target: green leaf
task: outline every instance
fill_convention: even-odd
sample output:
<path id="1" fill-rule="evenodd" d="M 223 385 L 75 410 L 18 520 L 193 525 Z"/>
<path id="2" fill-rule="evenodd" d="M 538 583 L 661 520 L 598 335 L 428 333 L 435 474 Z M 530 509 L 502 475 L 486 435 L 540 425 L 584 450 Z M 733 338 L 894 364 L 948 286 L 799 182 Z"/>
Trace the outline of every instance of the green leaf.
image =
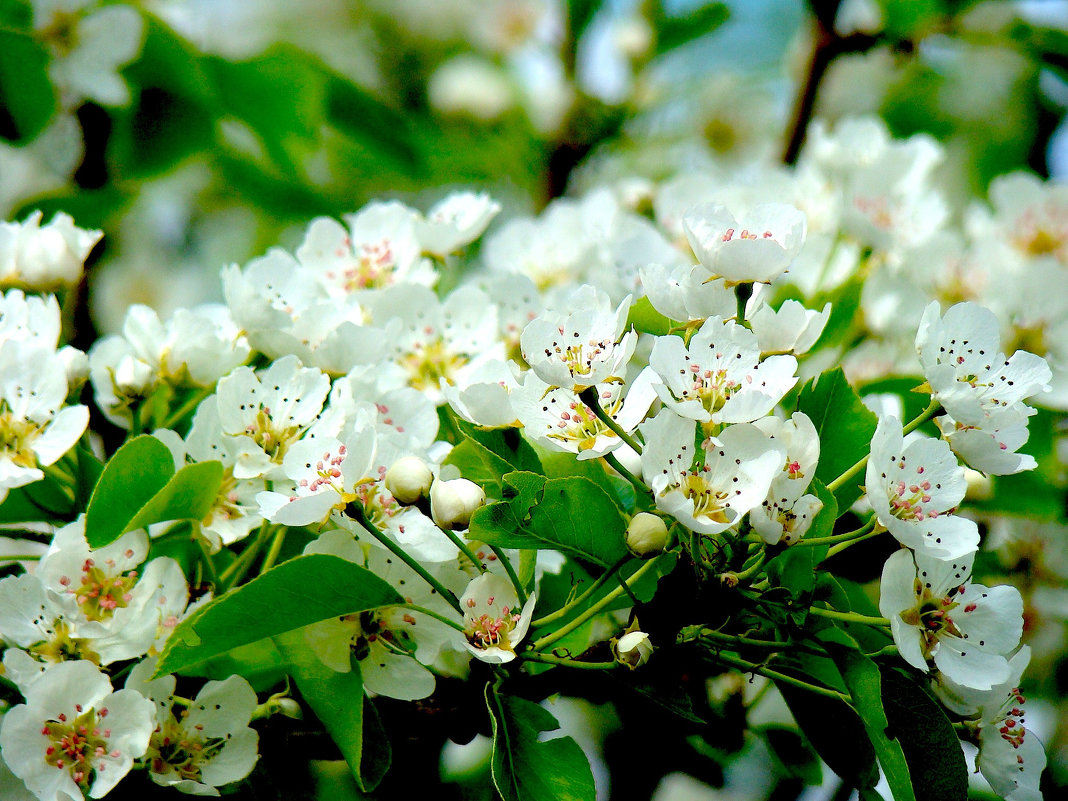
<path id="1" fill-rule="evenodd" d="M 591 481 L 580 477 L 550 479 L 528 472 L 516 472 L 504 475 L 505 495 L 515 492 L 511 499 L 482 507 L 472 517 L 469 538 L 502 547 L 563 550 L 605 567 L 614 563 L 626 553 L 624 538 L 626 523 L 617 505 L 607 493 Z"/>
<path id="2" fill-rule="evenodd" d="M 75 449 L 75 454 L 78 472 L 75 489 L 76 495 L 75 500 L 77 508 L 84 510 L 88 508 L 89 501 L 99 479 L 103 472 L 104 466 L 90 451 L 78 444 Z"/>
<path id="3" fill-rule="evenodd" d="M 926 676 L 921 684 L 905 671 L 879 664 L 882 680 L 882 703 L 889 725 L 889 730 L 900 744 L 908 764 L 917 801 L 965 801 L 968 796 L 968 768 L 960 742 L 943 708 L 925 689 Z"/>
<path id="4" fill-rule="evenodd" d="M 12 30 L 0 30 L 0 136 L 17 142 L 31 140 L 45 128 L 51 120 L 56 110 L 56 94 L 47 72 L 49 57 L 42 45 L 30 34 Z"/>
<path id="5" fill-rule="evenodd" d="M 388 159 L 390 168 L 409 176 L 420 176 L 425 170 L 421 152 L 410 129 L 408 117 L 391 107 L 350 81 L 336 75 L 331 75 L 325 85 L 325 113 L 328 120 L 340 131 L 381 159 Z"/>
<path id="6" fill-rule="evenodd" d="M 799 732 L 791 728 L 778 725 L 769 725 L 756 729 L 756 732 L 765 739 L 771 751 L 779 761 L 786 774 L 797 778 L 807 785 L 820 785 L 823 781 L 823 772 L 818 758 Z"/>
<path id="7" fill-rule="evenodd" d="M 22 487 L 11 489 L 4 500 L 0 503 L 0 524 L 42 521 L 61 523 L 70 519 L 75 515 L 75 510 L 71 508 L 71 502 L 69 497 L 55 480 L 47 477 L 45 479 Z"/>
<path id="8" fill-rule="evenodd" d="M 310 554 L 297 557 L 275 567 L 244 585 L 206 604 L 179 624 L 171 635 L 159 661 L 157 675 L 181 671 L 237 646 L 276 636 L 324 619 L 404 603 L 403 598 L 388 584 L 363 567 L 331 555 Z"/>
<path id="9" fill-rule="evenodd" d="M 578 744 L 570 737 L 542 740 L 541 733 L 559 730 L 559 724 L 549 712 L 534 703 L 518 698 L 499 694 L 492 686 L 487 685 L 486 697 L 492 723 L 493 743 L 491 773 L 494 784 L 505 801 L 592 801 L 595 797 L 595 787 L 589 763 Z"/>
<path id="10" fill-rule="evenodd" d="M 817 568 L 826 556 L 829 549 L 827 544 L 812 546 L 788 548 L 768 562 L 765 568 L 771 585 L 785 588 L 794 599 L 811 595 L 815 587 L 817 575 Z"/>
<path id="11" fill-rule="evenodd" d="M 820 437 L 820 458 L 815 477 L 828 485 L 869 453 L 870 443 L 877 426 L 877 417 L 863 405 L 862 401 L 845 377 L 842 368 L 837 367 L 820 374 L 805 384 L 798 397 L 797 410 L 806 413 L 812 421 Z M 852 505 L 862 494 L 860 487 L 864 479 L 862 473 L 843 484 L 835 493 L 839 510 Z"/>
<path id="12" fill-rule="evenodd" d="M 203 520 L 210 512 L 223 480 L 224 470 L 221 462 L 209 461 L 183 466 L 150 501 L 139 509 L 122 531 L 129 531 L 145 527 L 154 523 L 173 520 Z"/>
<path id="13" fill-rule="evenodd" d="M 661 336 L 668 335 L 671 329 L 676 323 L 656 310 L 652 305 L 647 296 L 643 296 L 631 305 L 628 315 L 626 326 L 631 327 L 640 332 Z"/>
<path id="14" fill-rule="evenodd" d="M 444 463 L 458 468 L 462 476 L 478 484 L 497 498 L 501 498 L 504 490 L 502 478 L 505 474 L 517 471 L 542 473 L 542 465 L 535 451 L 516 429 L 492 430 L 481 430 L 463 421 L 458 421 L 458 427 L 463 438 L 450 452 Z"/>
<path id="15" fill-rule="evenodd" d="M 102 547 L 115 540 L 126 530 L 127 525 L 142 507 L 149 503 L 158 492 L 164 488 L 175 472 L 173 455 L 161 441 L 150 435 L 142 435 L 130 440 L 120 447 L 106 464 L 93 492 L 87 511 L 85 533 L 90 548 Z"/>
<path id="16" fill-rule="evenodd" d="M 855 710 L 843 701 L 825 697 L 777 681 L 777 686 L 799 727 L 819 755 L 834 772 L 851 786 L 862 789 L 875 787 L 880 779 L 874 749 Z"/>
<path id="17" fill-rule="evenodd" d="M 341 673 L 325 666 L 307 646 L 300 631 L 293 631 L 276 638 L 275 642 L 288 662 L 287 671 L 296 683 L 301 695 L 321 722 L 341 752 L 360 790 L 366 792 L 373 790 L 385 775 L 391 759 L 391 748 L 370 699 L 365 697 L 360 670 L 356 664 L 350 672 Z"/>
<path id="18" fill-rule="evenodd" d="M 848 687 L 852 702 L 864 725 L 895 801 L 917 801 L 901 742 L 888 736 L 889 722 L 884 711 L 881 673 L 875 662 L 860 652 L 855 641 L 837 628 L 820 633 L 820 637 L 838 667 Z"/>
<path id="19" fill-rule="evenodd" d="M 655 16 L 654 21 L 657 30 L 656 51 L 658 55 L 667 52 L 716 30 L 729 18 L 729 10 L 726 4 L 718 2 L 700 6 L 687 14 L 680 16 L 667 16 L 662 13 Z"/>

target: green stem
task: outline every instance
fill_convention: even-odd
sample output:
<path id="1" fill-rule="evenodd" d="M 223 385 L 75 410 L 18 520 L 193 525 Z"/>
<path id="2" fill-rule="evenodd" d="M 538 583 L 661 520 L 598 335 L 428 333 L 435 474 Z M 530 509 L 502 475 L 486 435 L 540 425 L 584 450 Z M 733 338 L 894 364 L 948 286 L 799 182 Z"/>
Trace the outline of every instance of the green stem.
<path id="1" fill-rule="evenodd" d="M 614 589 L 582 613 L 556 631 L 549 633 L 532 644 L 531 650 L 541 650 L 564 637 L 598 614 L 624 594 L 624 589 L 621 587 Z M 637 569 L 628 579 L 626 583 L 628 587 L 636 582 L 658 562 L 659 558 L 654 558 Z"/>
<path id="2" fill-rule="evenodd" d="M 255 537 L 236 559 L 219 575 L 220 581 L 225 585 L 227 590 L 240 583 L 256 556 L 270 530 L 270 524 L 265 519 Z"/>
<path id="3" fill-rule="evenodd" d="M 288 527 L 282 526 L 274 535 L 267 553 L 260 568 L 260 574 L 265 573 L 273 567 L 278 558 L 286 536 L 288 532 Z"/>
<path id="4" fill-rule="evenodd" d="M 837 535 L 808 539 L 803 539 L 792 547 L 798 547 L 822 545 L 835 545 L 860 538 L 869 533 L 876 524 L 876 517 L 873 515 L 865 524 L 865 525 L 855 530 Z"/>
<path id="5" fill-rule="evenodd" d="M 191 411 L 197 408 L 201 402 L 209 396 L 212 392 L 214 388 L 206 388 L 195 392 L 175 410 L 164 419 L 162 427 L 170 429 L 179 422 Z"/>
<path id="6" fill-rule="evenodd" d="M 531 622 L 531 628 L 537 628 L 542 627 L 566 616 L 573 610 L 584 603 L 603 586 L 610 580 L 612 576 L 632 557 L 626 555 L 595 580 L 588 589 L 556 611 Z"/>
<path id="7" fill-rule="evenodd" d="M 585 662 L 552 656 L 547 654 L 534 653 L 528 650 L 519 653 L 518 656 L 523 660 L 582 669 L 593 670 L 608 670 L 616 668 L 618 665 L 615 661 L 609 662 Z"/>
<path id="8" fill-rule="evenodd" d="M 833 493 L 858 474 L 866 467 L 870 454 L 870 452 L 837 478 L 827 485 L 827 489 Z M 903 427 L 903 436 L 908 434 L 933 417 L 942 405 L 938 401 L 932 400 L 925 410 Z"/>
<path id="9" fill-rule="evenodd" d="M 441 529 L 443 532 L 472 563 L 475 568 L 481 573 L 486 572 L 486 567 L 481 560 L 470 548 L 463 540 L 460 536 L 450 529 Z"/>
<path id="10" fill-rule="evenodd" d="M 627 480 L 641 493 L 648 495 L 653 495 L 652 490 L 647 486 L 640 479 L 635 476 L 624 466 L 612 452 L 604 454 L 603 458 L 614 470 Z"/>
<path id="11" fill-rule="evenodd" d="M 790 643 L 778 641 L 757 639 L 736 635 L 731 635 L 707 628 L 701 628 L 699 637 L 704 638 L 708 637 L 746 646 L 777 649 L 784 649 L 790 647 Z"/>
<path id="12" fill-rule="evenodd" d="M 458 631 L 466 634 L 466 628 L 460 623 L 450 619 L 438 613 L 421 606 L 414 604 L 403 604 L 396 608 L 407 609 L 427 616 L 437 620 Z"/>
<path id="13" fill-rule="evenodd" d="M 745 311 L 748 300 L 752 297 L 753 291 L 753 283 L 742 283 L 735 286 L 735 292 L 737 304 L 736 307 L 736 320 L 739 325 L 746 326 Z"/>
<path id="14" fill-rule="evenodd" d="M 362 528 L 411 568 L 453 607 L 458 612 L 463 616 L 463 611 L 459 601 L 455 594 L 445 587 L 434 577 L 415 559 L 389 537 L 380 531 L 367 518 L 361 505 L 353 503 L 346 508 L 346 513 L 360 524 Z"/>
<path id="15" fill-rule="evenodd" d="M 719 652 L 715 658 L 719 661 L 747 672 L 759 674 L 771 679 L 808 691 L 827 697 L 852 703 L 850 696 L 840 692 L 806 682 L 797 678 L 725 653 Z"/>
<path id="16" fill-rule="evenodd" d="M 504 568 L 517 593 L 519 601 L 521 607 L 526 604 L 527 598 L 527 594 L 510 560 L 501 548 L 491 545 L 490 548 Z"/>
<path id="17" fill-rule="evenodd" d="M 596 387 L 589 387 L 579 393 L 579 397 L 594 413 L 597 418 L 638 454 L 642 454 L 642 447 L 609 415 L 601 407 Z"/>
<path id="18" fill-rule="evenodd" d="M 199 547 L 202 562 L 214 589 L 221 586 L 220 579 L 206 541 L 201 533 L 198 530 L 193 537 Z"/>
<path id="19" fill-rule="evenodd" d="M 861 536 L 855 537 L 849 540 L 834 546 L 828 550 L 827 558 L 832 557 L 844 550 L 858 543 L 872 538 L 878 536 L 887 530 L 879 526 L 876 530 Z"/>
<path id="20" fill-rule="evenodd" d="M 835 610 L 813 606 L 808 609 L 809 613 L 820 617 L 877 626 L 886 627 L 891 624 L 888 618 L 870 616 L 852 612 L 842 612 Z"/>

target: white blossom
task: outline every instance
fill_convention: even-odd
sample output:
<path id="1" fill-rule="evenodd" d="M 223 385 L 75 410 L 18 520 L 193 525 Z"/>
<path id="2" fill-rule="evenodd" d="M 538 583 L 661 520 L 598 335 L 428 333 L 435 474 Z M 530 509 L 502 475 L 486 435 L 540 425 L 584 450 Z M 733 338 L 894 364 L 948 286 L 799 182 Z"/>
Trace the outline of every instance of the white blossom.
<path id="1" fill-rule="evenodd" d="M 790 205 L 768 203 L 757 205 L 740 214 L 734 214 L 724 206 L 716 204 L 701 204 L 689 210 L 683 220 L 683 229 L 698 260 L 713 277 L 722 277 L 728 285 L 753 282 L 768 283 L 785 272 L 804 244 L 806 229 L 805 215 Z"/>
<path id="2" fill-rule="evenodd" d="M 497 664 L 510 662 L 516 658 L 515 649 L 525 636 L 529 627 L 536 601 L 535 594 L 531 594 L 521 609 L 515 589 L 508 580 L 496 574 L 487 572 L 472 580 L 459 601 L 464 612 L 467 638 L 465 645 L 468 651 L 481 661 Z"/>

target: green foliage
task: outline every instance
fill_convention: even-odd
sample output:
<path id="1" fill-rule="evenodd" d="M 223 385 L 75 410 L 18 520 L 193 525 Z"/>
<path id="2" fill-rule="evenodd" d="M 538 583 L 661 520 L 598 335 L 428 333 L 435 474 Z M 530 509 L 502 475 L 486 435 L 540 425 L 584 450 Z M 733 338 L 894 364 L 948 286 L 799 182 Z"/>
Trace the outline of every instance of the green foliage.
<path id="1" fill-rule="evenodd" d="M 624 535 L 626 523 L 617 505 L 607 493 L 591 481 L 581 477 L 551 479 L 529 472 L 514 472 L 504 476 L 504 498 L 501 503 L 488 505 L 477 510 L 471 519 L 470 538 L 502 547 L 539 549 L 546 548 L 564 550 L 605 568 L 625 555 Z"/>
<path id="2" fill-rule="evenodd" d="M 654 5 L 652 19 L 656 33 L 656 54 L 662 54 L 668 52 L 716 30 L 729 18 L 729 9 L 725 3 L 718 2 L 699 5 L 688 13 L 678 16 L 670 16 L 664 11 L 663 4 L 659 2 Z"/>
<path id="3" fill-rule="evenodd" d="M 769 725 L 755 729 L 756 733 L 764 739 L 773 755 L 777 758 L 784 772 L 799 779 L 806 785 L 820 785 L 823 781 L 823 773 L 819 759 L 798 731 L 781 725 Z"/>
<path id="4" fill-rule="evenodd" d="M 869 446 L 877 425 L 877 417 L 864 406 L 860 398 L 847 380 L 842 369 L 838 367 L 824 372 L 807 382 L 801 390 L 797 403 L 797 410 L 806 413 L 812 420 L 820 439 L 821 446 L 819 463 L 816 470 L 816 478 L 828 485 L 868 454 Z M 863 482 L 863 474 L 845 483 L 835 491 L 838 507 L 845 510 L 862 495 L 860 486 Z"/>
<path id="5" fill-rule="evenodd" d="M 204 605 L 179 624 L 171 635 L 159 660 L 157 675 L 182 671 L 237 646 L 280 635 L 324 619 L 404 603 L 403 598 L 387 583 L 363 567 L 331 555 L 311 554 L 297 557 L 273 568 L 248 583 Z"/>
<path id="6" fill-rule="evenodd" d="M 325 666 L 307 646 L 299 630 L 286 633 L 274 639 L 287 662 L 286 669 L 297 685 L 302 697 L 322 723 L 341 752 L 360 790 L 369 793 L 379 784 L 389 767 L 391 759 L 391 749 L 371 700 L 365 697 L 359 665 L 354 663 L 351 672 L 341 673 Z"/>
<path id="7" fill-rule="evenodd" d="M 14 30 L 0 29 L 0 137 L 21 143 L 29 142 L 48 125 L 56 111 L 56 94 L 47 73 L 49 57 L 43 46 L 32 35 Z"/>
<path id="8" fill-rule="evenodd" d="M 592 801 L 595 797 L 595 788 L 589 763 L 578 744 L 569 736 L 543 740 L 540 734 L 557 730 L 560 725 L 549 712 L 536 704 L 513 696 L 501 694 L 493 686 L 486 686 L 486 698 L 492 722 L 493 744 L 491 771 L 494 784 L 505 801 Z"/>
<path id="9" fill-rule="evenodd" d="M 482 486 L 494 498 L 503 498 L 504 488 L 502 479 L 505 474 L 516 471 L 542 473 L 542 465 L 536 452 L 517 429 L 503 429 L 482 430 L 463 421 L 457 421 L 457 427 L 463 439 L 450 452 L 444 463 L 458 468 L 462 476 Z"/>
<path id="10" fill-rule="evenodd" d="M 633 303 L 628 313 L 626 325 L 640 332 L 661 336 L 667 335 L 676 323 L 655 309 L 647 296 L 643 296 Z"/>
<path id="11" fill-rule="evenodd" d="M 125 443 L 104 467 L 90 500 L 86 516 L 86 538 L 90 547 L 97 548 L 109 544 L 125 533 L 154 523 L 172 520 L 201 520 L 211 509 L 223 480 L 223 469 L 220 462 L 212 461 L 186 465 L 176 473 L 172 454 L 161 441 L 149 435 L 142 435 Z"/>

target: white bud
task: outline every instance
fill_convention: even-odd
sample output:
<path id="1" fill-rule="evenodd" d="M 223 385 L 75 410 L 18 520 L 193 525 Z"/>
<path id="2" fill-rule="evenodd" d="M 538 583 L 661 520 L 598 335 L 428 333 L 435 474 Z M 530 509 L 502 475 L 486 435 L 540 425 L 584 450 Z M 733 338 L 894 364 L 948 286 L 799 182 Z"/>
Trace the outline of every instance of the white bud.
<path id="1" fill-rule="evenodd" d="M 124 356 L 119 362 L 114 372 L 114 381 L 116 388 L 124 394 L 134 397 L 144 395 L 152 385 L 155 376 L 151 366 L 133 356 Z"/>
<path id="2" fill-rule="evenodd" d="M 476 510 L 485 504 L 486 496 L 482 488 L 467 479 L 460 478 L 446 481 L 435 479 L 430 489 L 430 496 L 432 517 L 437 525 L 444 529 L 464 529 L 469 526 L 470 518 Z"/>
<path id="3" fill-rule="evenodd" d="M 87 355 L 82 351 L 70 346 L 65 346 L 58 351 L 58 355 L 64 364 L 69 390 L 73 391 L 81 387 L 89 377 L 89 361 Z"/>
<path id="4" fill-rule="evenodd" d="M 430 488 L 433 478 L 433 474 L 427 465 L 420 459 L 414 456 L 407 456 L 395 461 L 386 473 L 384 480 L 386 488 L 394 497 L 397 501 L 403 504 L 412 504 L 425 495 Z"/>
<path id="5" fill-rule="evenodd" d="M 625 634 L 614 642 L 614 652 L 617 661 L 632 669 L 646 663 L 652 655 L 654 648 L 648 635 L 644 632 L 635 630 Z"/>
<path id="6" fill-rule="evenodd" d="M 654 556 L 664 551 L 668 544 L 669 536 L 666 524 L 662 518 L 651 513 L 641 512 L 633 517 L 626 531 L 626 545 L 632 554 L 642 558 Z"/>

